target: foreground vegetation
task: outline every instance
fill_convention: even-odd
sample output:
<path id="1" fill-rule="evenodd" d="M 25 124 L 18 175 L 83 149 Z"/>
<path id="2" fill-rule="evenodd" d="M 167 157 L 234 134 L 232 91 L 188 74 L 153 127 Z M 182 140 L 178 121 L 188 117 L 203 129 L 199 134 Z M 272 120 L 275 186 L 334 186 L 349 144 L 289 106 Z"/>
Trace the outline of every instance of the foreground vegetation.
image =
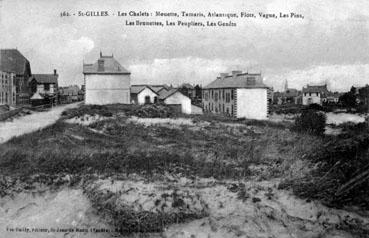
<path id="1" fill-rule="evenodd" d="M 250 121 L 244 122 L 250 126 L 239 126 L 240 122 L 231 121 L 227 124 L 215 118 L 202 120 L 197 117 L 193 126 L 166 127 L 159 125 L 146 126 L 127 121 L 127 114 L 132 115 L 138 109 L 125 106 L 97 107 L 84 107 L 80 110 L 72 109 L 64 113 L 63 118 L 53 125 L 37 132 L 15 138 L 0 146 L 1 156 L 0 166 L 3 173 L 12 174 L 31 175 L 37 173 L 55 174 L 60 173 L 139 173 L 149 176 L 166 172 L 173 173 L 181 173 L 185 176 L 193 176 L 223 178 L 238 178 L 253 175 L 249 165 L 262 165 L 270 167 L 263 175 L 270 177 L 277 177 L 289 170 L 296 159 L 301 158 L 316 148 L 320 144 L 319 140 L 312 136 L 305 136 L 286 130 L 284 126 L 277 126 Z M 99 114 L 109 119 L 96 122 L 88 126 L 66 123 L 64 119 L 89 114 Z M 118 110 L 121 114 L 117 117 Z"/>
<path id="2" fill-rule="evenodd" d="M 327 136 L 323 134 L 325 119 L 321 114 L 310 111 L 303 114 L 304 118 L 299 118 L 294 125 L 289 122 L 277 122 L 236 119 L 208 115 L 190 116 L 180 115 L 171 109 L 162 105 L 144 106 L 110 105 L 108 106 L 83 106 L 65 111 L 60 119 L 53 125 L 33 133 L 14 138 L 0 146 L 0 172 L 6 179 L 0 179 L 0 188 L 7 188 L 17 183 L 14 178 L 26 181 L 42 181 L 48 184 L 59 183 L 73 185 L 83 180 L 84 187 L 100 176 L 129 178 L 137 175 L 150 181 L 161 181 L 168 176 L 191 178 L 208 178 L 238 180 L 244 179 L 267 180 L 278 178 L 281 182 L 279 188 L 290 189 L 297 195 L 303 198 L 320 200 L 330 206 L 340 207 L 354 205 L 369 209 L 368 177 L 369 157 L 368 153 L 369 139 L 369 132 L 367 124 L 352 125 L 348 124 L 342 126 L 344 134 L 337 136 Z M 94 189 L 86 189 L 86 193 L 97 210 L 110 217 L 116 227 L 129 227 L 129 231 L 161 231 L 167 224 L 206 216 L 203 212 L 158 214 L 146 211 L 138 212 L 123 208 L 116 202 L 121 195 Z M 176 205 L 183 210 L 187 205 L 181 201 L 175 190 L 169 194 Z M 243 188 L 239 199 L 245 199 L 247 192 Z M 145 228 L 136 223 L 139 217 L 144 222 Z M 160 118 L 156 120 L 145 120 L 146 117 Z"/>

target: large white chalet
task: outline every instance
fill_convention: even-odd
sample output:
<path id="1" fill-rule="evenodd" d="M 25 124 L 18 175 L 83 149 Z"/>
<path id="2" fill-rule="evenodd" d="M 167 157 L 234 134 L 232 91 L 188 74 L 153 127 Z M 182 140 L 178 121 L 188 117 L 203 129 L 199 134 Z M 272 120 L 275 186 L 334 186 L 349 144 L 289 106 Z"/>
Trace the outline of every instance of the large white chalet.
<path id="1" fill-rule="evenodd" d="M 223 73 L 215 80 L 203 88 L 203 105 L 204 111 L 213 113 L 222 114 L 238 118 L 261 119 L 267 119 L 268 113 L 268 87 L 263 82 L 261 74 L 256 74 L 242 73 L 242 71 L 232 71 L 232 74 Z"/>
<path id="2" fill-rule="evenodd" d="M 115 103 L 130 104 L 130 74 L 113 56 L 104 56 L 100 52 L 100 58 L 93 64 L 83 64 L 83 71 L 85 83 L 85 104 L 113 104 Z"/>

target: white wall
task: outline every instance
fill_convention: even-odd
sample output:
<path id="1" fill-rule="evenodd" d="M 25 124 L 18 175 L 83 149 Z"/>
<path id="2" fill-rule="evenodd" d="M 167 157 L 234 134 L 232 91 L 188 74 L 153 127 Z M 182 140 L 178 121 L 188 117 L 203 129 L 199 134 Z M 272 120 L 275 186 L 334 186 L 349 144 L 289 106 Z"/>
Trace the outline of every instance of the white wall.
<path id="1" fill-rule="evenodd" d="M 321 99 L 319 93 L 311 93 L 311 97 L 309 93 L 306 94 L 306 97 L 304 92 L 303 97 L 303 105 L 307 105 L 315 103 L 317 104 L 321 104 Z"/>
<path id="2" fill-rule="evenodd" d="M 147 88 L 146 88 L 140 92 L 137 96 L 138 105 L 139 104 L 144 104 L 145 102 L 145 97 L 148 96 L 150 97 L 150 102 L 153 103 L 154 103 L 154 98 L 159 96 L 156 94 L 151 90 Z"/>
<path id="3" fill-rule="evenodd" d="M 130 104 L 130 75 L 115 75 L 95 74 L 90 75 L 85 75 L 86 89 L 85 104 L 99 104 L 97 105 L 119 103 L 126 104 Z"/>
<path id="4" fill-rule="evenodd" d="M 268 111 L 267 92 L 267 88 L 257 88 L 247 89 L 241 88 L 243 89 L 237 89 L 237 115 L 236 113 L 237 118 L 243 118 L 263 120 L 267 119 Z"/>
<path id="5" fill-rule="evenodd" d="M 86 90 L 85 100 L 85 104 L 94 104 L 98 105 L 111 104 L 119 103 L 124 104 L 128 104 L 130 100 L 130 90 L 107 90 L 101 89 L 103 90 Z"/>
<path id="6" fill-rule="evenodd" d="M 181 104 L 181 107 L 182 113 L 189 114 L 191 114 L 191 102 L 190 98 L 186 96 L 179 92 L 177 92 L 172 95 L 164 100 L 164 103 L 167 104 Z"/>

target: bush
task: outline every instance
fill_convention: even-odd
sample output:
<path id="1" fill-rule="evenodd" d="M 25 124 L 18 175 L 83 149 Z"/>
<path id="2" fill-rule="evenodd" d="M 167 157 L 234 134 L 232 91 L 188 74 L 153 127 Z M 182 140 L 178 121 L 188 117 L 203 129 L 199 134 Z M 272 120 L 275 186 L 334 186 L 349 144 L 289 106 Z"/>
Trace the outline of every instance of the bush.
<path id="1" fill-rule="evenodd" d="M 323 111 L 324 111 L 324 109 L 321 105 L 314 103 L 309 105 L 306 107 L 306 110 Z"/>
<path id="2" fill-rule="evenodd" d="M 128 116 L 135 116 L 143 118 L 163 118 L 174 117 L 176 113 L 174 109 L 166 105 L 156 104 L 148 104 L 141 106 L 127 113 Z"/>
<path id="3" fill-rule="evenodd" d="M 326 116 L 324 113 L 311 110 L 305 110 L 307 111 L 303 111 L 301 115 L 296 118 L 294 127 L 293 129 L 299 132 L 306 132 L 310 134 L 319 135 L 323 135 L 325 128 L 326 120 Z"/>
<path id="4" fill-rule="evenodd" d="M 369 180 L 366 175 L 369 167 L 369 127 L 363 123 L 355 126 L 347 124 L 344 129 L 344 133 L 336 137 L 326 137 L 322 145 L 322 149 L 316 151 L 307 157 L 318 166 L 313 170 L 308 175 L 301 179 L 292 179 L 281 183 L 281 188 L 290 186 L 295 194 L 303 198 L 316 199 L 320 200 L 325 204 L 330 206 L 339 207 L 354 205 L 362 208 L 369 209 L 369 193 L 368 188 L 369 184 Z"/>

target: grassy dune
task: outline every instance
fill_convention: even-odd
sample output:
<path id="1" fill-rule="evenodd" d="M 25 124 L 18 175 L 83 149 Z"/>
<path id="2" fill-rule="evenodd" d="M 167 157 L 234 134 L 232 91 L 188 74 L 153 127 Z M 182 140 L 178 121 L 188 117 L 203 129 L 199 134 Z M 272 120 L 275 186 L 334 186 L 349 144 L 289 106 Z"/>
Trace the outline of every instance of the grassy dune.
<path id="1" fill-rule="evenodd" d="M 187 176 L 193 176 L 223 178 L 237 178 L 259 174 L 265 178 L 276 177 L 289 173 L 291 166 L 297 166 L 304 167 L 298 161 L 320 145 L 320 139 L 316 137 L 297 134 L 288 130 L 286 125 L 279 125 L 275 123 L 252 121 L 237 121 L 230 119 L 206 116 L 192 118 L 194 125 L 164 126 L 159 124 L 147 126 L 128 121 L 126 114 L 132 114 L 136 108 L 124 106 L 98 107 L 90 107 L 82 106 L 81 110 L 71 109 L 64 113 L 62 118 L 53 125 L 39 131 L 15 138 L 4 144 L 0 145 L 0 167 L 3 173 L 27 175 L 38 173 L 54 174 L 59 173 L 104 173 L 109 172 L 139 173 L 149 176 L 156 173 L 181 173 Z M 93 123 L 88 126 L 66 123 L 65 119 L 84 115 L 85 114 L 100 114 L 106 118 L 112 118 Z M 255 166 L 261 169 L 252 170 Z"/>

